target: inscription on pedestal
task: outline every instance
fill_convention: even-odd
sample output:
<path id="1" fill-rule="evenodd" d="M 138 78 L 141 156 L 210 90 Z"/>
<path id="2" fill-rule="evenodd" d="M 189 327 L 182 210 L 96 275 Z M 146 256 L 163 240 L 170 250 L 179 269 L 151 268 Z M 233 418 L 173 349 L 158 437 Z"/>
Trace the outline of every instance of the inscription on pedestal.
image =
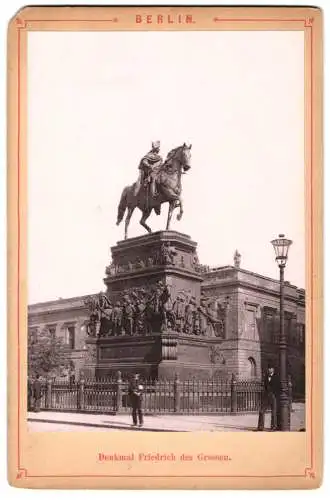
<path id="1" fill-rule="evenodd" d="M 141 346 L 135 345 L 136 346 L 112 347 L 106 347 L 102 346 L 100 353 L 100 360 L 113 359 L 138 358 L 142 358 L 146 355 L 146 350 L 145 346 Z"/>

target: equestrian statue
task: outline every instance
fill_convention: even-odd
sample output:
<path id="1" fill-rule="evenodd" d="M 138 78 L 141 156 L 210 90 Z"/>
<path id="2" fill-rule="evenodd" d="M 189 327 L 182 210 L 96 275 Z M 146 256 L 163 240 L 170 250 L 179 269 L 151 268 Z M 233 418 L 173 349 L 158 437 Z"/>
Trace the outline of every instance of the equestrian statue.
<path id="1" fill-rule="evenodd" d="M 185 144 L 171 150 L 168 154 L 164 162 L 160 154 L 160 142 L 155 140 L 152 144 L 152 149 L 142 159 L 139 165 L 139 176 L 137 181 L 133 185 L 127 186 L 123 190 L 118 208 L 117 221 L 117 226 L 122 221 L 126 211 L 125 226 L 125 239 L 127 239 L 128 228 L 133 212 L 137 206 L 142 212 L 140 223 L 149 233 L 153 232 L 146 222 L 153 209 L 158 216 L 161 212 L 161 204 L 168 202 L 169 206 L 166 229 L 169 230 L 172 216 L 174 209 L 178 207 L 180 211 L 177 216 L 177 220 L 181 220 L 183 213 L 183 202 L 181 196 L 182 189 L 181 180 L 182 174 L 186 172 L 190 169 L 191 147 Z"/>

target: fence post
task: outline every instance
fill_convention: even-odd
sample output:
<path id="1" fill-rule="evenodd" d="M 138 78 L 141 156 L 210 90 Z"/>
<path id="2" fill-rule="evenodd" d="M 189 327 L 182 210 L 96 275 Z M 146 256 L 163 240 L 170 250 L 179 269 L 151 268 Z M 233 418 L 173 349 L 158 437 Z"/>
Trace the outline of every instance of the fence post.
<path id="1" fill-rule="evenodd" d="M 45 409 L 51 409 L 51 402 L 52 382 L 51 378 L 48 378 L 46 382 L 46 392 L 45 405 Z"/>
<path id="2" fill-rule="evenodd" d="M 235 374 L 233 372 L 231 380 L 231 413 L 237 413 L 237 382 Z"/>
<path id="3" fill-rule="evenodd" d="M 122 408 L 122 384 L 121 371 L 117 371 L 116 390 L 116 403 L 115 410 L 116 412 L 120 412 Z"/>
<path id="4" fill-rule="evenodd" d="M 179 411 L 180 413 L 180 383 L 178 373 L 175 373 L 174 384 L 174 412 L 178 413 Z"/>
<path id="5" fill-rule="evenodd" d="M 78 388 L 77 409 L 79 410 L 83 410 L 85 405 L 84 397 L 85 381 L 83 377 L 83 376 L 79 379 Z"/>

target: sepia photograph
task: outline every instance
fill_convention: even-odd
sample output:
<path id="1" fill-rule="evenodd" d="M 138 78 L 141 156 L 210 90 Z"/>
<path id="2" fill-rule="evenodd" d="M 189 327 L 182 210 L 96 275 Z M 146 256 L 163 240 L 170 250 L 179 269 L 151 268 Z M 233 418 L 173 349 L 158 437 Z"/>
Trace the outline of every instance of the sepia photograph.
<path id="1" fill-rule="evenodd" d="M 28 328 L 27 351 L 27 423 L 29 432 L 74 431 L 235 432 L 305 432 L 305 269 L 305 227 L 304 30 L 202 31 L 29 31 L 27 54 L 27 179 L 28 193 L 27 212 Z M 99 461 L 116 460 L 115 455 L 100 454 Z"/>
<path id="2" fill-rule="evenodd" d="M 150 7 L 33 7 L 24 7 L 8 24 L 8 481 L 18 488 L 95 489 L 311 489 L 322 483 L 323 350 L 322 323 L 323 292 L 322 217 L 322 13 L 319 8 L 154 6 Z"/>

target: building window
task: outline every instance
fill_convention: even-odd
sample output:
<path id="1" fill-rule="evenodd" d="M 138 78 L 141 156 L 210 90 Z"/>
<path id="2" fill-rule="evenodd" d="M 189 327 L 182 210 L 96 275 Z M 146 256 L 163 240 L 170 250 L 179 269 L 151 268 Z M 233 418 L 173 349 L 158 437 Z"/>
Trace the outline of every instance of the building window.
<path id="1" fill-rule="evenodd" d="M 71 325 L 66 327 L 65 338 L 65 342 L 68 346 L 71 349 L 75 349 L 75 326 L 73 325 Z"/>
<path id="2" fill-rule="evenodd" d="M 48 324 L 47 329 L 49 333 L 49 336 L 51 340 L 54 340 L 56 336 L 56 325 L 49 325 Z"/>
<path id="3" fill-rule="evenodd" d="M 274 341 L 275 323 L 275 316 L 274 312 L 268 311 L 266 311 L 264 317 L 264 319 L 265 341 L 269 342 L 273 342 Z"/>
<path id="4" fill-rule="evenodd" d="M 280 327 L 278 310 L 268 306 L 263 307 L 263 320 L 264 340 L 270 343 L 277 344 L 279 340 L 279 325 Z"/>
<path id="5" fill-rule="evenodd" d="M 74 326 L 70 326 L 68 327 L 69 335 L 69 342 L 68 342 L 70 349 L 74 349 L 75 347 L 75 338 L 76 334 L 75 330 L 76 330 Z"/>
<path id="6" fill-rule="evenodd" d="M 247 338 L 250 340 L 258 340 L 257 330 L 256 319 L 256 312 L 255 308 L 248 308 L 246 311 L 246 326 Z"/>
<path id="7" fill-rule="evenodd" d="M 257 376 L 257 371 L 256 362 L 254 358 L 253 357 L 249 357 L 248 359 L 249 365 L 249 373 L 252 378 Z"/>

